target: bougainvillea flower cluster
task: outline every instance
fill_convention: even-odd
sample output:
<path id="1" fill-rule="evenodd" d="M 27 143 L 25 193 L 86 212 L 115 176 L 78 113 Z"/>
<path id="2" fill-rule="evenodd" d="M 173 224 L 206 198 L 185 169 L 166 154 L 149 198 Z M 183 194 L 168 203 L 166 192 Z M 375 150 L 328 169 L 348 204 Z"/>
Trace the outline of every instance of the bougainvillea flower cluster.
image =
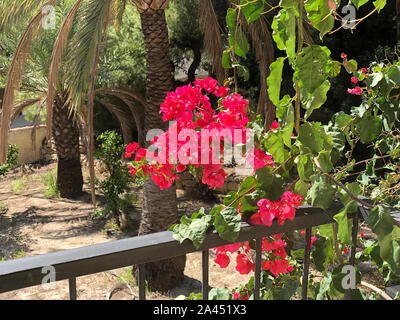
<path id="1" fill-rule="evenodd" d="M 263 256 L 262 269 L 266 271 L 270 271 L 275 277 L 281 274 L 285 274 L 290 272 L 294 269 L 290 264 L 287 258 L 287 254 L 284 248 L 288 245 L 281 237 L 281 233 L 270 237 L 264 237 L 262 240 L 262 248 Z M 248 241 L 243 243 L 239 243 L 218 247 L 213 249 L 216 253 L 216 257 L 213 261 L 222 268 L 226 268 L 230 264 L 233 254 L 236 254 L 236 265 L 235 269 L 241 274 L 247 274 L 254 270 L 255 266 L 254 255 Z"/>
<path id="2" fill-rule="evenodd" d="M 201 80 L 196 80 L 193 85 L 188 85 L 177 88 L 175 92 L 168 93 L 166 98 L 160 109 L 163 121 L 170 121 L 169 130 L 155 137 L 151 142 L 151 147 L 147 149 L 138 149 L 136 142 L 127 146 L 126 157 L 131 158 L 137 149 L 137 152 L 131 167 L 131 174 L 139 174 L 150 175 L 153 181 L 162 189 L 170 187 L 174 180 L 178 179 L 177 173 L 187 170 L 187 166 L 191 165 L 197 168 L 201 166 L 203 170 L 202 182 L 212 188 L 223 187 L 227 175 L 222 166 L 223 162 L 221 158 L 227 144 L 233 148 L 238 145 L 245 145 L 250 138 L 251 132 L 246 127 L 249 121 L 247 112 L 248 101 L 239 94 L 228 95 L 229 88 L 218 86 L 216 79 L 209 78 Z M 244 157 L 248 165 L 254 164 L 255 170 L 266 165 L 274 165 L 271 157 L 259 149 L 248 149 Z M 209 98 L 212 94 L 219 100 L 217 108 L 213 108 Z M 150 151 L 154 146 L 157 152 Z"/>

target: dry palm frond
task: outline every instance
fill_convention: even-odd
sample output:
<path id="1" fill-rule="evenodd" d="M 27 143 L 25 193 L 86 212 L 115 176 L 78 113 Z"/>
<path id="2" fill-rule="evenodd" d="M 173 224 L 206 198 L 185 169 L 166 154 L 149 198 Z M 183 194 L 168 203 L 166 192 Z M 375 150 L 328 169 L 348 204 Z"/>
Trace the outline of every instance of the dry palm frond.
<path id="1" fill-rule="evenodd" d="M 211 0 L 201 0 L 199 4 L 199 16 L 201 28 L 203 29 L 204 35 L 204 48 L 209 54 L 212 60 L 213 67 L 217 80 L 222 85 L 226 76 L 225 70 L 222 65 L 223 43 L 221 36 L 221 32 L 217 17 L 214 9 Z"/>
<path id="2" fill-rule="evenodd" d="M 54 45 L 48 79 L 48 84 L 46 104 L 46 108 L 47 114 L 46 118 L 47 130 L 47 135 L 49 142 L 51 138 L 51 129 L 52 109 L 56 92 L 56 88 L 59 76 L 59 72 L 60 64 L 64 51 L 72 26 L 75 16 L 83 1 L 84 0 L 78 0 L 68 14 L 64 20 Z"/>
<path id="3" fill-rule="evenodd" d="M 23 110 L 26 108 L 35 104 L 42 100 L 43 99 L 39 97 L 37 98 L 27 99 L 19 101 L 14 103 L 12 109 L 12 113 L 10 119 L 10 124 L 12 124 Z M 2 113 L 0 109 L 0 118 Z"/>
<path id="4" fill-rule="evenodd" d="M 270 65 L 274 60 L 274 50 L 273 43 L 266 20 L 263 16 L 256 20 L 248 24 L 244 16 L 242 14 L 242 25 L 246 33 L 250 36 L 258 64 L 260 75 L 260 92 L 257 109 L 257 113 L 262 115 L 264 118 L 264 123 L 265 129 L 268 129 L 272 123 L 275 117 L 275 107 L 268 97 L 267 86 L 267 78 L 270 72 Z"/>
<path id="5" fill-rule="evenodd" d="M 124 107 L 116 105 L 104 99 L 96 98 L 94 99 L 101 104 L 111 113 L 115 115 L 118 120 L 120 124 L 123 137 L 125 145 L 133 141 L 133 138 L 131 133 L 133 128 L 132 123 L 132 117 L 130 113 L 130 110 L 126 110 Z"/>
<path id="6" fill-rule="evenodd" d="M 11 63 L 7 77 L 7 81 L 3 99 L 3 109 L 1 121 L 0 142 L 0 161 L 5 164 L 6 160 L 6 157 L 8 145 L 8 133 L 10 125 L 10 119 L 15 96 L 15 92 L 19 90 L 21 79 L 25 63 L 30 54 L 32 39 L 35 33 L 41 28 L 42 16 L 42 12 L 39 12 L 30 22 L 18 44 Z M 52 0 L 48 2 L 49 5 L 53 5 L 57 0 Z"/>
<path id="7" fill-rule="evenodd" d="M 130 89 L 121 88 L 113 87 L 102 87 L 104 88 L 97 89 L 95 92 L 96 96 L 98 94 L 106 94 L 113 95 L 115 94 L 126 95 L 130 97 L 138 102 L 142 105 L 144 106 L 145 104 L 145 98 L 141 93 L 135 92 Z"/>
<path id="8" fill-rule="evenodd" d="M 95 93 L 97 95 L 111 95 L 116 97 L 125 103 L 129 108 L 131 112 L 131 115 L 135 121 L 138 133 L 139 143 L 141 146 L 144 145 L 144 140 L 145 138 L 143 129 L 144 129 L 145 102 L 143 94 L 133 92 L 132 90 L 121 88 L 109 88 L 105 87 L 96 90 Z"/>

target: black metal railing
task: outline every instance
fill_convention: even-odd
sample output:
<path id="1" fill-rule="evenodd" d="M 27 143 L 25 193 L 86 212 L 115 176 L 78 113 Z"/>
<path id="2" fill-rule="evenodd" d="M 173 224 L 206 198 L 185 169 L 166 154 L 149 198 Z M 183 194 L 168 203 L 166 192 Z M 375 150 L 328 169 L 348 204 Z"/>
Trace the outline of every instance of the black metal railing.
<path id="1" fill-rule="evenodd" d="M 0 293 L 6 292 L 42 284 L 43 275 L 42 269 L 49 266 L 54 267 L 56 277 L 55 281 L 69 280 L 70 299 L 74 301 L 77 297 L 76 290 L 76 278 L 83 276 L 134 265 L 138 265 L 139 300 L 145 300 L 145 264 L 183 255 L 197 251 L 202 251 L 202 292 L 204 300 L 208 300 L 209 286 L 209 249 L 228 244 L 229 243 L 221 239 L 215 231 L 208 233 L 200 249 L 196 249 L 190 241 L 185 241 L 180 245 L 173 237 L 171 231 L 162 232 L 99 244 L 40 255 L 2 262 L 0 264 Z M 307 287 L 311 252 L 310 243 L 312 227 L 334 222 L 333 216 L 340 211 L 342 207 L 339 203 L 335 203 L 330 209 L 326 210 L 304 206 L 297 208 L 294 220 L 286 220 L 282 227 L 275 222 L 270 227 L 262 226 L 251 226 L 244 222 L 236 243 L 256 239 L 255 256 L 255 263 L 254 300 L 260 299 L 260 282 L 262 251 L 262 237 L 306 228 L 304 258 L 304 263 L 301 295 L 303 300 L 307 298 Z M 358 213 L 353 217 L 353 244 L 350 262 L 354 264 L 354 257 L 357 238 L 358 218 Z"/>

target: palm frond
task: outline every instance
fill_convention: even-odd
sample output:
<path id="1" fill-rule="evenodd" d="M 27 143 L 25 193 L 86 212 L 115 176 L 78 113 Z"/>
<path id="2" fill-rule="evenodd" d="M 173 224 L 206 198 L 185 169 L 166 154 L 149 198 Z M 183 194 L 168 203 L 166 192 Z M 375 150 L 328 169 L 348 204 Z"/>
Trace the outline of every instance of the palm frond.
<path id="1" fill-rule="evenodd" d="M 19 90 L 22 75 L 26 60 L 29 56 L 34 34 L 41 29 L 42 14 L 41 10 L 31 21 L 25 31 L 20 40 L 15 52 L 8 72 L 6 86 L 3 99 L 3 109 L 1 121 L 0 138 L 0 161 L 5 164 L 6 160 L 6 156 L 8 147 L 8 133 L 10 125 L 10 118 L 15 97 L 15 92 Z M 56 0 L 52 0 L 47 3 L 53 6 Z"/>
<path id="2" fill-rule="evenodd" d="M 108 22 L 111 6 L 114 0 L 91 0 L 88 4 L 78 15 L 78 20 L 82 22 L 80 29 L 71 43 L 70 51 L 67 57 L 65 79 L 70 107 L 71 113 L 77 114 L 82 106 L 85 105 L 92 75 L 97 54 L 103 39 L 105 28 Z"/>
<path id="3" fill-rule="evenodd" d="M 247 22 L 243 14 L 241 15 L 242 25 L 244 30 L 250 37 L 255 52 L 260 74 L 260 91 L 257 109 L 257 113 L 262 115 L 264 118 L 264 123 L 265 129 L 269 128 L 274 120 L 275 116 L 275 107 L 268 97 L 267 84 L 267 78 L 270 72 L 270 65 L 274 60 L 274 50 L 272 38 L 270 33 L 268 27 L 265 17 L 263 16 L 249 24 Z"/>
<path id="4" fill-rule="evenodd" d="M 13 0 L 2 0 L 0 3 L 0 32 L 4 32 L 9 29 L 13 26 L 30 19 L 33 12 L 37 12 L 38 10 L 42 10 L 42 7 L 46 4 L 47 0 L 21 0 L 17 1 Z"/>
<path id="5" fill-rule="evenodd" d="M 203 29 L 204 35 L 204 47 L 210 56 L 212 61 L 213 67 L 216 77 L 221 85 L 226 77 L 225 70 L 222 65 L 223 44 L 221 36 L 221 32 L 217 17 L 214 9 L 211 0 L 200 0 L 199 3 L 199 16 L 201 28 Z"/>
<path id="6" fill-rule="evenodd" d="M 112 103 L 104 99 L 99 98 L 95 98 L 95 100 L 101 104 L 111 113 L 115 115 L 118 120 L 120 124 L 123 137 L 125 145 L 133 141 L 133 138 L 131 133 L 133 128 L 132 123 L 132 117 L 130 113 L 130 110 L 127 110 L 123 107 Z"/>
<path id="7" fill-rule="evenodd" d="M 101 88 L 96 90 L 96 94 L 101 95 L 111 95 L 116 97 L 125 103 L 129 108 L 132 116 L 135 121 L 138 133 L 139 139 L 139 144 L 143 146 L 145 137 L 144 134 L 144 126 L 145 104 L 145 100 L 143 96 L 130 90 L 125 89 L 121 88 Z"/>
<path id="8" fill-rule="evenodd" d="M 48 84 L 46 104 L 46 108 L 47 114 L 46 119 L 48 140 L 50 140 L 51 134 L 51 130 L 52 108 L 56 92 L 56 87 L 59 77 L 59 70 L 61 59 L 63 55 L 65 47 L 67 43 L 68 37 L 70 33 L 74 19 L 79 8 L 81 7 L 83 0 L 78 0 L 68 14 L 64 20 L 54 45 L 48 79 Z"/>
<path id="9" fill-rule="evenodd" d="M 118 31 L 120 30 L 120 26 L 122 23 L 123 14 L 124 14 L 126 8 L 127 2 L 127 0 L 116 0 L 115 3 L 113 10 L 114 10 L 114 17 L 115 15 L 114 24 L 114 28 Z"/>

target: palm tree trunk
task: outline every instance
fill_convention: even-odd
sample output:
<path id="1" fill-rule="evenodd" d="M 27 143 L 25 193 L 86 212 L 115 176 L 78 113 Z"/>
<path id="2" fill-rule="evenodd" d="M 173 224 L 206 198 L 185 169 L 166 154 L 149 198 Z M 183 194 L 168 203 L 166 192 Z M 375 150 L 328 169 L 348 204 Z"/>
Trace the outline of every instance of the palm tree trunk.
<path id="1" fill-rule="evenodd" d="M 67 106 L 64 106 L 64 100 L 57 96 L 54 105 L 52 119 L 52 133 L 55 145 L 58 160 L 57 173 L 57 187 L 62 198 L 73 198 L 82 194 L 83 182 L 82 169 L 80 160 L 79 137 L 79 131 L 77 126 L 72 117 L 69 116 L 69 111 Z"/>
<path id="2" fill-rule="evenodd" d="M 168 30 L 165 17 L 165 13 L 163 9 L 157 10 L 149 9 L 145 12 L 141 12 L 142 29 L 146 51 L 146 60 L 147 64 L 146 73 L 146 111 L 144 128 L 146 133 L 152 129 L 166 129 L 166 124 L 162 122 L 161 117 L 159 113 L 160 107 L 169 91 L 172 91 L 173 87 L 169 54 Z M 178 222 L 176 190 L 175 186 L 161 191 L 159 187 L 150 179 L 144 184 L 143 197 L 143 204 L 142 219 L 139 231 L 139 235 L 147 234 L 166 230 L 173 224 Z M 186 261 L 186 256 L 182 256 L 146 265 L 146 279 L 151 289 L 159 291 L 165 291 L 177 286 L 183 280 Z M 148 141 L 144 142 L 148 147 Z"/>

